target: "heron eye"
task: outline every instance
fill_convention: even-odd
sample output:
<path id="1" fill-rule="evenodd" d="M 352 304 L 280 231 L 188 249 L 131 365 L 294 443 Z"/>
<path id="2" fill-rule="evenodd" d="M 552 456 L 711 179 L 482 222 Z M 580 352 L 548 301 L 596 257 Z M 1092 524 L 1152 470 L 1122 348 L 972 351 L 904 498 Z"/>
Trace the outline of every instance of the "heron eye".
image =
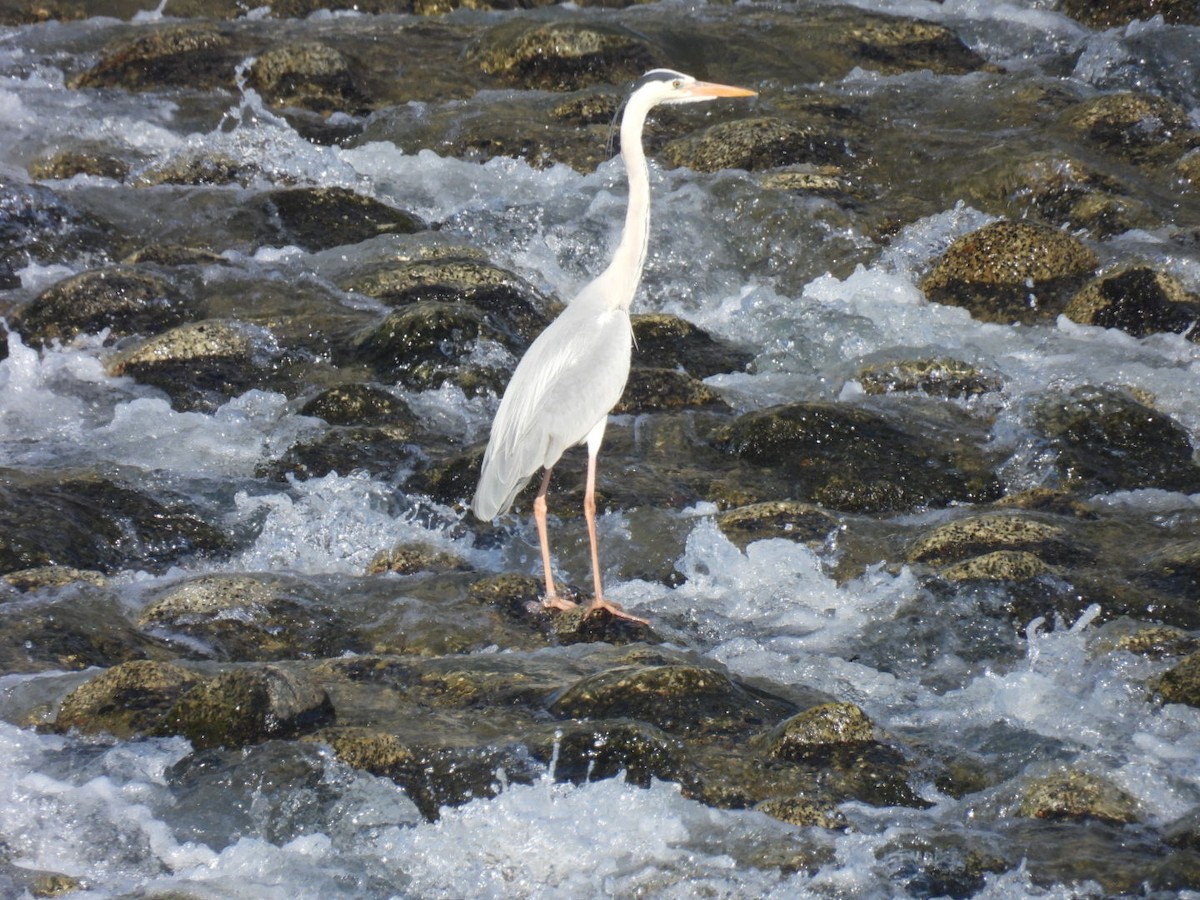
<path id="1" fill-rule="evenodd" d="M 672 87 L 677 90 L 682 87 L 682 81 L 677 79 L 672 82 Z"/>

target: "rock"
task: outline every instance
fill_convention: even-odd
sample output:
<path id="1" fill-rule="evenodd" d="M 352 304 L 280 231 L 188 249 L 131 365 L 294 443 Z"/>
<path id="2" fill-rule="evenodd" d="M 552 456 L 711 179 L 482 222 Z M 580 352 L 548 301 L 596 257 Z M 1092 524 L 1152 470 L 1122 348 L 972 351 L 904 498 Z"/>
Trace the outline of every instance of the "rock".
<path id="1" fill-rule="evenodd" d="M 279 458 L 256 467 L 255 475 L 279 481 L 292 477 L 303 479 L 320 478 L 334 472 L 345 476 L 360 470 L 376 477 L 391 478 L 421 457 L 420 449 L 413 444 L 419 430 L 414 426 L 402 425 L 333 428 L 317 437 L 295 443 Z"/>
<path id="2" fill-rule="evenodd" d="M 521 20 L 496 26 L 469 52 L 469 59 L 486 74 L 508 84 L 528 90 L 576 90 L 596 84 L 629 82 L 638 78 L 646 71 L 658 67 L 659 56 L 646 40 L 620 26 L 603 25 L 596 22 L 575 22 L 565 21 L 542 24 Z"/>
<path id="3" fill-rule="evenodd" d="M 998 390 L 1001 386 L 1000 378 L 985 373 L 970 364 L 953 358 L 935 357 L 894 362 L 870 364 L 860 368 L 855 377 L 867 395 L 876 395 L 894 392 L 907 392 L 920 391 L 930 396 L 952 398 L 971 397 Z"/>
<path id="4" fill-rule="evenodd" d="M 1078 488 L 1109 491 L 1153 488 L 1190 493 L 1200 490 L 1200 469 L 1193 460 L 1194 449 L 1186 429 L 1169 416 L 1149 407 L 1122 391 L 1086 386 L 1064 394 L 1053 394 L 1043 399 L 1035 409 L 1033 427 L 1058 451 L 1057 468 L 1068 484 Z"/>
<path id="5" fill-rule="evenodd" d="M 826 802 L 816 802 L 800 797 L 766 799 L 756 805 L 755 809 L 779 820 L 798 827 L 818 827 L 830 830 L 845 830 L 848 826 L 845 816 L 834 806 Z"/>
<path id="6" fill-rule="evenodd" d="M 1175 165 L 1175 171 L 1184 189 L 1191 192 L 1200 191 L 1200 151 L 1193 151 L 1182 157 Z"/>
<path id="7" fill-rule="evenodd" d="M 390 425 L 413 426 L 417 425 L 417 418 L 405 402 L 384 388 L 366 384 L 345 384 L 326 389 L 305 403 L 300 410 L 301 415 L 322 418 L 332 426 L 377 426 Z"/>
<path id="8" fill-rule="evenodd" d="M 275 107 L 297 107 L 320 113 L 339 111 L 354 115 L 365 111 L 365 98 L 351 69 L 350 61 L 336 49 L 320 42 L 304 42 L 274 47 L 258 56 L 247 72 L 247 83 L 261 94 L 268 103 Z"/>
<path id="9" fill-rule="evenodd" d="M 40 185 L 16 183 L 0 177 L 0 290 L 20 287 L 20 280 L 14 270 L 34 261 L 45 263 L 70 263 L 77 266 L 79 260 L 110 255 L 118 239 L 112 226 L 91 214 L 83 212 L 52 190 Z M 0 352 L 6 352 L 6 346 L 0 345 Z"/>
<path id="10" fill-rule="evenodd" d="M 135 660 L 118 664 L 76 688 L 63 701 L 55 721 L 55 729 L 63 732 L 73 729 L 89 734 L 107 733 L 121 739 L 127 739 L 153 731 L 177 699 L 202 679 L 197 674 L 173 664 L 146 660 Z"/>
<path id="11" fill-rule="evenodd" d="M 754 118 L 716 124 L 698 134 L 679 138 L 667 144 L 662 154 L 674 166 L 684 166 L 702 172 L 715 172 L 726 168 L 756 171 L 804 163 L 826 164 L 845 161 L 850 154 L 845 138 L 821 132 L 814 127 L 796 125 L 777 118 Z"/>
<path id="12" fill-rule="evenodd" d="M 768 754 L 775 759 L 802 761 L 828 752 L 833 748 L 872 743 L 876 742 L 874 725 L 859 707 L 851 703 L 829 703 L 811 708 L 788 719 L 776 727 L 768 739 Z"/>
<path id="13" fill-rule="evenodd" d="M 169 267 L 188 265 L 227 265 L 226 258 L 205 248 L 173 244 L 154 243 L 144 246 L 125 257 L 122 262 L 128 265 L 135 265 L 146 263 Z"/>
<path id="14" fill-rule="evenodd" d="M 1 580 L 19 591 L 26 592 L 58 587 L 80 582 L 102 587 L 108 582 L 101 572 L 90 570 L 82 570 L 68 566 L 50 565 L 11 572 L 4 575 Z"/>
<path id="15" fill-rule="evenodd" d="M 1065 528 L 1057 524 L 1022 514 L 984 514 L 958 519 L 938 526 L 910 546 L 906 558 L 909 563 L 925 563 L 937 566 L 964 560 L 970 560 L 998 552 L 1030 554 L 1043 562 L 1066 562 L 1080 559 L 1082 551 L 1073 545 Z M 993 557 L 992 564 L 1028 568 L 1032 563 L 1024 556 Z M 978 572 L 989 563 L 980 561 L 972 567 Z"/>
<path id="16" fill-rule="evenodd" d="M 299 187 L 271 191 L 262 195 L 259 203 L 274 232 L 268 238 L 276 243 L 293 244 L 310 252 L 356 243 L 385 234 L 410 234 L 427 229 L 427 225 L 414 215 L 342 187 Z"/>
<path id="17" fill-rule="evenodd" d="M 697 379 L 704 379 L 716 374 L 743 371 L 754 358 L 753 354 L 718 339 L 686 320 L 669 314 L 633 314 L 631 320 L 635 348 L 632 355 L 632 367 L 642 367 L 680 369 Z"/>
<path id="18" fill-rule="evenodd" d="M 639 367 L 632 369 L 621 398 L 612 411 L 616 414 L 632 414 L 694 408 L 726 406 L 720 394 L 697 379 L 684 372 L 672 369 Z"/>
<path id="19" fill-rule="evenodd" d="M 715 521 L 723 533 L 742 550 L 753 541 L 777 538 L 783 538 L 815 546 L 823 546 L 838 530 L 841 524 L 834 516 L 811 504 L 792 501 L 769 501 L 736 508 L 720 514 Z"/>
<path id="20" fill-rule="evenodd" d="M 223 532 L 205 522 L 197 512 L 175 499 L 167 503 L 111 480 L 92 474 L 66 471 L 47 473 L 0 470 L 0 574 L 54 564 L 109 573 L 131 567 L 157 571 L 194 554 L 219 555 L 229 550 L 230 542 Z"/>
<path id="21" fill-rule="evenodd" d="M 852 22 L 846 30 L 842 39 L 861 61 L 864 67 L 890 74 L 926 69 L 939 74 L 965 74 L 983 67 L 985 61 L 965 45 L 950 28 L 936 23 L 901 17 L 865 15 Z"/>
<path id="22" fill-rule="evenodd" d="M 1183 656 L 1200 651 L 1200 641 L 1182 628 L 1160 625 L 1138 627 L 1118 636 L 1108 644 L 1112 651 L 1123 651 L 1150 658 L 1159 659 L 1174 656 Z"/>
<path id="23" fill-rule="evenodd" d="M 1121 158 L 1137 164 L 1155 166 L 1173 162 L 1200 141 L 1200 136 L 1192 127 L 1186 110 L 1163 97 L 1133 92 L 1122 92 L 1102 95 L 1084 101 L 1066 115 L 1065 122 L 1090 143 Z"/>
<path id="24" fill-rule="evenodd" d="M 729 732 L 770 724 L 793 711 L 788 702 L 738 683 L 721 671 L 683 664 L 618 667 L 577 681 L 550 702 L 549 711 L 557 717 L 593 720 L 628 718 L 651 724 L 667 732 L 698 736 Z"/>
<path id="25" fill-rule="evenodd" d="M 368 566 L 367 574 L 378 574 L 386 572 L 402 575 L 407 575 L 422 572 L 468 571 L 471 567 L 462 557 L 452 552 L 444 551 L 424 542 L 414 544 L 399 544 L 392 548 L 377 555 Z"/>
<path id="26" fill-rule="evenodd" d="M 1200 651 L 1188 655 L 1157 678 L 1151 686 L 1166 703 L 1178 703 L 1200 708 Z"/>
<path id="27" fill-rule="evenodd" d="M 140 29 L 136 37 L 107 48 L 95 65 L 71 79 L 68 85 L 73 88 L 99 88 L 114 87 L 129 90 L 152 90 L 170 86 L 197 90 L 234 89 L 233 74 L 241 55 L 235 43 L 221 31 L 207 24 L 188 23 Z"/>
<path id="28" fill-rule="evenodd" d="M 155 334 L 180 324 L 192 315 L 188 306 L 175 288 L 162 278 L 128 267 L 114 267 L 84 272 L 55 283 L 13 314 L 10 323 L 28 345 L 39 347 L 56 341 L 68 342 L 80 334 L 96 334 L 107 328 L 112 338 L 138 334 Z"/>
<path id="29" fill-rule="evenodd" d="M 173 705 L 159 726 L 158 734 L 185 736 L 197 750 L 215 747 L 237 748 L 274 738 L 293 737 L 331 724 L 334 717 L 333 707 L 326 692 L 301 673 L 273 666 L 229 670 L 200 683 L 183 694 Z"/>
<path id="30" fill-rule="evenodd" d="M 1092 0 L 1062 0 L 1058 5 L 1061 12 L 1089 27 L 1101 29 L 1127 25 L 1136 20 L 1147 20 L 1161 15 L 1168 24 L 1200 25 L 1200 10 L 1189 0 L 1106 0 L 1102 3 L 1097 3 Z"/>
<path id="31" fill-rule="evenodd" d="M 1018 815 L 1030 818 L 1080 821 L 1092 819 L 1123 825 L 1138 821 L 1136 799 L 1103 777 L 1076 770 L 1068 770 L 1051 774 L 1034 780 L 1026 786 L 1017 811 Z"/>
<path id="32" fill-rule="evenodd" d="M 1027 581 L 1055 571 L 1035 554 L 1028 551 L 1018 550 L 999 550 L 961 561 L 945 569 L 940 574 L 950 582 L 975 580 L 996 581 Z"/>
<path id="33" fill-rule="evenodd" d="M 119 182 L 124 180 L 129 174 L 129 164 L 122 159 L 99 152 L 89 152 L 78 150 L 60 150 L 49 157 L 35 161 L 29 165 L 28 170 L 31 177 L 37 180 L 64 180 L 80 175 L 111 179 Z"/>
<path id="34" fill-rule="evenodd" d="M 366 649 L 359 638 L 349 631 L 313 588 L 305 582 L 283 576 L 236 574 L 232 575 L 204 575 L 171 586 L 159 595 L 151 597 L 139 620 L 140 627 L 172 635 L 181 634 L 204 644 L 217 659 L 238 661 L 262 661 L 332 656 Z"/>
<path id="35" fill-rule="evenodd" d="M 269 373 L 270 337 L 258 329 L 238 322 L 211 319 L 185 324 L 123 349 L 108 362 L 110 375 L 131 377 L 140 383 L 158 387 L 168 395 L 174 408 L 181 411 L 203 410 L 210 411 L 253 387 L 260 386 Z"/>
<path id="36" fill-rule="evenodd" d="M 1099 264 L 1095 254 L 1078 240 L 1058 230 L 1025 222 L 998 221 L 957 239 L 941 258 L 921 285 L 930 301 L 967 308 L 976 319 L 997 323 L 1051 321 L 1064 307 L 1069 297 Z"/>
<path id="37" fill-rule="evenodd" d="M 1093 280 L 1084 286 L 1069 302 L 1064 312 L 1067 317 L 1079 323 L 1107 328 L 1118 328 L 1136 337 L 1162 332 L 1183 333 L 1193 329 L 1200 319 L 1200 296 L 1189 294 L 1178 280 L 1167 274 L 1142 266 L 1134 266 Z"/>
<path id="38" fill-rule="evenodd" d="M 133 180 L 134 187 L 148 188 L 164 185 L 199 186 L 218 185 L 237 185 L 247 187 L 258 179 L 267 177 L 257 162 L 206 149 L 185 148 L 165 159 L 139 170 Z"/>
<path id="39" fill-rule="evenodd" d="M 643 722 L 609 721 L 597 723 L 562 723 L 531 740 L 529 748 L 531 755 L 543 765 L 552 766 L 555 780 L 580 783 L 614 777 L 623 777 L 631 783 L 646 787 L 654 779 L 670 780 L 687 784 L 693 776 L 692 768 L 686 759 L 683 744 L 658 728 Z"/>
<path id="40" fill-rule="evenodd" d="M 657 643 L 662 642 L 650 626 L 621 617 L 617 617 L 603 609 L 589 614 L 586 610 L 590 597 L 584 595 L 572 586 L 568 585 L 564 595 L 579 604 L 576 608 L 551 614 L 552 630 L 557 641 L 563 645 L 601 642 L 615 646 L 621 646 L 638 643 Z"/>
<path id="41" fill-rule="evenodd" d="M 842 404 L 812 402 L 779 406 L 745 414 L 713 433 L 714 445 L 730 455 L 770 470 L 773 476 L 783 478 L 787 492 L 796 500 L 816 502 L 827 508 L 846 511 L 894 511 L 922 505 L 937 506 L 957 501 L 977 502 L 997 496 L 1000 487 L 979 457 L 972 459 L 956 447 L 957 459 L 926 436 L 902 430 L 874 412 Z"/>

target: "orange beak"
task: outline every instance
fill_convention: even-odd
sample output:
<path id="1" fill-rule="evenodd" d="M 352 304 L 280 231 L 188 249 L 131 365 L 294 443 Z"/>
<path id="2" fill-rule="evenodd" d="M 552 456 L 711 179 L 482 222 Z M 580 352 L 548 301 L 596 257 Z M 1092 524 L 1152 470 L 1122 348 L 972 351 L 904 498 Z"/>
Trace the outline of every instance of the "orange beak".
<path id="1" fill-rule="evenodd" d="M 697 81 L 687 86 L 684 91 L 687 96 L 711 98 L 736 97 L 746 97 L 757 96 L 757 92 L 749 89 L 715 83 Z"/>

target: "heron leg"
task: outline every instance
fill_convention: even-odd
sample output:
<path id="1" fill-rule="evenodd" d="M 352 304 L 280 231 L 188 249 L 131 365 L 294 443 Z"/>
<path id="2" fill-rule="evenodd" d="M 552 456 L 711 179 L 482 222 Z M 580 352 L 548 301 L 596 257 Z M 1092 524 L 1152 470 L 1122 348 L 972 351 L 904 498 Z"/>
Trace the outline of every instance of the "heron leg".
<path id="1" fill-rule="evenodd" d="M 625 611 L 622 607 L 605 599 L 602 586 L 595 519 L 596 508 L 595 495 L 595 483 L 597 455 L 589 446 L 588 466 L 584 502 L 584 509 L 590 542 L 592 568 L 594 580 L 595 595 L 585 612 L 585 616 L 591 615 L 598 610 L 602 609 L 614 616 L 643 624 L 649 624 L 647 620 L 635 616 Z"/>
<path id="2" fill-rule="evenodd" d="M 533 503 L 533 511 L 538 534 L 544 570 L 545 590 L 543 605 L 547 608 L 566 610 L 574 608 L 577 604 L 559 595 L 554 582 L 548 538 L 546 497 L 551 477 L 552 467 L 546 467 L 538 494 Z"/>

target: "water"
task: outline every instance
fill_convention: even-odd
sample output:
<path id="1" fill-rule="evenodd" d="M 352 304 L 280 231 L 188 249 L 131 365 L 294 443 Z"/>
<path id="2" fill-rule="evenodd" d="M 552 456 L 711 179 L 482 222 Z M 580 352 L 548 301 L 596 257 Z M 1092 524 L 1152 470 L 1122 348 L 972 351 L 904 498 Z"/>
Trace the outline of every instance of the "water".
<path id="1" fill-rule="evenodd" d="M 1200 710 L 1146 702 L 1145 683 L 1168 663 L 1102 647 L 1109 630 L 1093 606 L 1073 621 L 1009 622 L 980 614 L 994 596 L 935 597 L 910 568 L 872 564 L 848 579 L 833 576 L 838 546 L 817 550 L 776 539 L 737 549 L 715 526 L 710 505 L 671 513 L 615 512 L 602 518 L 612 598 L 742 675 L 821 690 L 860 705 L 880 728 L 934 754 L 971 757 L 995 777 L 991 787 L 957 796 L 918 778 L 924 810 L 845 804 L 846 831 L 791 827 L 755 811 L 713 810 L 661 781 L 642 789 L 619 778 L 572 785 L 545 777 L 448 810 L 430 824 L 393 782 L 350 769 L 319 745 L 276 745 L 195 755 L 181 738 L 120 742 L 43 734 L 17 725 L 82 678 L 74 673 L 4 674 L 0 685 L 0 849 L 12 864 L 79 877 L 78 898 L 181 895 L 201 897 L 932 897 L 950 890 L 928 874 L 982 840 L 1024 863 L 981 874 L 974 897 L 1096 898 L 1109 892 L 1070 859 L 1044 858 L 1015 813 L 1023 783 L 1064 763 L 1104 776 L 1136 800 L 1139 826 L 1061 845 L 1141 865 L 1164 851 L 1151 835 L 1200 807 Z M 756 352 L 754 371 L 708 379 L 741 411 L 793 399 L 854 399 L 858 364 L 891 355 L 951 354 L 1002 376 L 1004 392 L 979 403 L 992 418 L 989 449 L 1009 461 L 1001 471 L 1011 491 L 1047 483 L 1027 426 L 1031 402 L 1045 390 L 1108 382 L 1142 390 L 1200 440 L 1200 347 L 1175 334 L 1138 339 L 1061 320 L 1050 326 L 1006 327 L 976 322 L 963 310 L 926 303 L 917 282 L 950 242 L 993 218 L 963 201 L 928 209 L 884 243 L 829 201 L 760 191 L 753 175 L 653 171 L 655 223 L 640 310 L 672 312 Z M 455 510 L 397 491 L 395 482 L 355 473 L 276 485 L 255 477 L 256 468 L 317 427 L 280 394 L 252 390 L 210 413 L 174 411 L 157 391 L 105 373 L 101 336 L 37 352 L 12 335 L 0 371 L 0 465 L 124 469 L 223 509 L 229 530 L 250 529 L 257 536 L 230 559 L 159 573 L 123 572 L 112 579 L 135 614 L 147 588 L 202 571 L 281 571 L 329 578 L 360 574 L 377 548 L 418 539 L 455 552 L 483 571 L 535 571 L 535 536 L 517 523 L 499 545 L 479 546 Z M 622 169 L 612 161 L 590 174 L 500 157 L 478 164 L 374 139 L 346 148 L 309 144 L 243 84 L 240 95 L 172 96 L 67 89 L 71 52 L 92 53 L 115 19 L 7 28 L 0 37 L 0 173 L 24 182 L 27 162 L 70 137 L 121 148 L 143 168 L 195 151 L 255 161 L 269 178 L 351 187 L 414 211 L 555 295 L 568 298 L 602 263 L 623 214 Z M 1152 22 L 1093 33 L 1038 2 L 863 0 L 853 6 L 945 23 L 1020 86 L 1150 90 L 1182 104 L 1200 127 L 1196 92 L 1200 31 Z M 989 97 L 997 76 L 880 75 L 859 69 L 823 86 L 837 97 L 925 126 Z M 331 270 L 388 255 L 386 240 L 311 255 L 289 246 L 225 252 L 226 264 L 200 267 L 198 279 L 214 293 L 244 277 L 321 285 Z M 185 242 L 209 226 L 181 213 L 178 191 L 148 191 L 144 208 L 122 207 L 110 181 L 82 174 L 54 189 L 129 226 Z M 1104 259 L 1146 258 L 1200 292 L 1200 255 L 1169 226 L 1115 235 L 1096 247 Z M 446 386 L 433 392 L 401 391 L 437 433 L 466 444 L 484 437 L 497 398 L 475 401 Z M 1138 490 L 1092 498 L 1094 507 L 1165 521 L 1195 516 L 1198 497 Z M 639 534 L 666 533 L 684 582 L 673 588 L 632 576 Z M 1 312 L 94 260 L 22 267 Z M 564 537 L 559 561 L 582 581 L 586 547 Z M 1152 895 L 1200 896 L 1166 874 Z M 686 8 L 656 6 L 626 14 L 635 23 Z M 895 520 L 897 529 L 941 520 L 937 511 Z M 488 94 L 461 103 L 464 117 L 496 99 Z M 402 114 L 419 124 L 430 110 L 414 102 Z M 310 27 L 336 28 L 339 17 L 315 16 Z M 0 871 L 0 895 L 23 894 Z M 914 173 L 916 202 L 929 203 Z M 806 87 L 773 83 L 763 93 Z"/>

